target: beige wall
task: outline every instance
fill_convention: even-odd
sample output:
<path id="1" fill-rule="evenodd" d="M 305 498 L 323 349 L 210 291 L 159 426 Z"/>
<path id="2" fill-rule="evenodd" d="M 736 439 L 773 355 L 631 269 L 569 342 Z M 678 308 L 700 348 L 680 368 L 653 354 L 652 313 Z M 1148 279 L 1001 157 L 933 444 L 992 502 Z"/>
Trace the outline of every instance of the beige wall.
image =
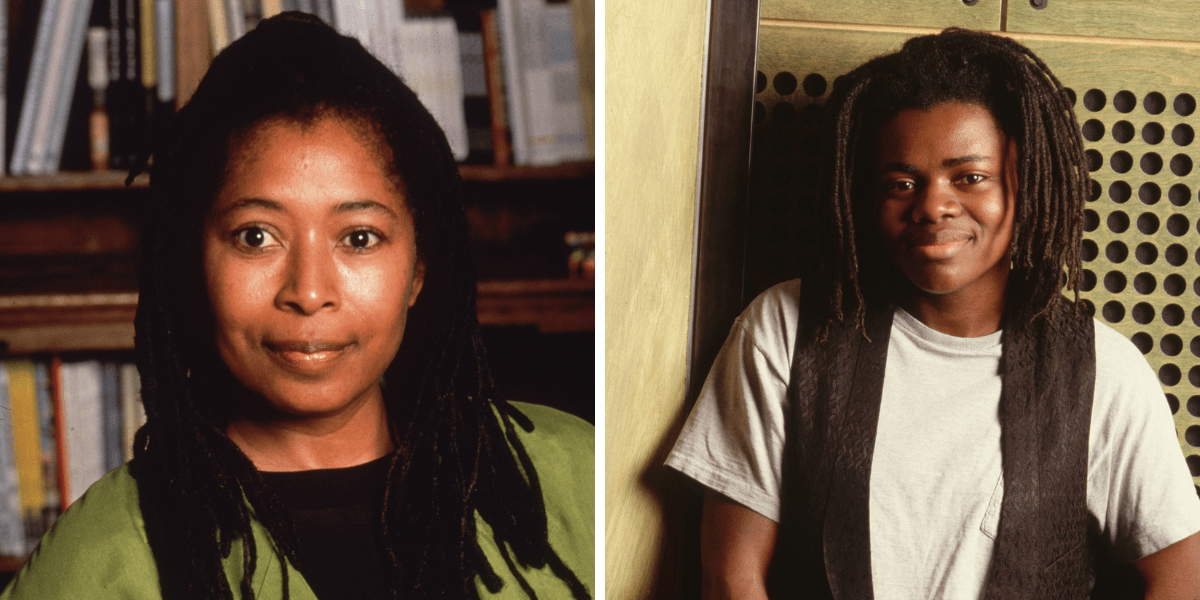
<path id="1" fill-rule="evenodd" d="M 706 8 L 705 0 L 608 0 L 605 4 L 605 191 L 605 382 L 606 454 L 605 527 L 606 597 L 619 599 L 674 596 L 678 569 L 673 566 L 680 537 L 675 531 L 681 515 L 677 508 L 665 517 L 662 504 L 677 506 L 678 482 L 665 480 L 661 465 L 683 411 L 692 267 L 693 224 Z"/>

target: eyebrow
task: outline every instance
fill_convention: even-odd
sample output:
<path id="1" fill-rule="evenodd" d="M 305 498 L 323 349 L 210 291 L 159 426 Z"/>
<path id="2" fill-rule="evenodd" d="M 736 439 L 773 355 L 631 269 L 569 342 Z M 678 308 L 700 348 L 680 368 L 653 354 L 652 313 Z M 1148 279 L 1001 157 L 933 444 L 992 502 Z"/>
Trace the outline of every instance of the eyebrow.
<path id="1" fill-rule="evenodd" d="M 273 200 L 258 198 L 248 198 L 236 200 L 223 208 L 214 216 L 221 218 L 235 211 L 250 208 L 257 208 L 275 212 L 286 212 L 282 204 Z"/>
<path id="2" fill-rule="evenodd" d="M 959 157 L 947 159 L 942 162 L 942 166 L 947 167 L 953 167 L 974 162 L 990 162 L 996 160 L 991 157 L 975 155 L 967 155 Z M 910 164 L 898 162 L 891 162 L 881 165 L 881 171 L 884 172 L 918 173 L 919 169 L 915 166 Z"/>
<path id="3" fill-rule="evenodd" d="M 393 209 L 376 201 L 364 199 L 339 203 L 331 211 L 336 214 L 342 214 L 361 211 L 379 213 L 394 219 L 400 218 Z M 234 201 L 220 210 L 216 216 L 220 218 L 238 210 L 255 208 L 282 213 L 287 211 L 282 202 L 261 198 L 247 198 Z"/>
<path id="4" fill-rule="evenodd" d="M 399 215 L 391 208 L 379 202 L 372 200 L 363 199 L 363 200 L 350 201 L 340 203 L 334 207 L 333 212 L 339 214 L 362 211 L 380 213 L 393 219 L 398 219 Z"/>

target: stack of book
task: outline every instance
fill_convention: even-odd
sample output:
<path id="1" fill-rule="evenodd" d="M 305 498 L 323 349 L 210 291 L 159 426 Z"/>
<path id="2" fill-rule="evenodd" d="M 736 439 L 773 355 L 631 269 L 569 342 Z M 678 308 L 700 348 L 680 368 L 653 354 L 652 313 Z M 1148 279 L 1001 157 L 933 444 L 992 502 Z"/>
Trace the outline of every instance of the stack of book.
<path id="1" fill-rule="evenodd" d="M 139 396 L 140 380 L 134 364 L 95 360 L 72 362 L 12 360 L 0 362 L 0 405 L 12 407 L 6 417 L 0 417 L 0 555 L 23 556 L 33 549 L 60 512 L 79 497 L 96 481 L 131 458 L 133 435 L 145 419 Z"/>
<path id="2" fill-rule="evenodd" d="M 208 28 L 214 54 L 267 18 L 287 9 L 309 12 L 359 40 L 412 87 L 444 129 L 456 159 L 504 164 L 543 165 L 591 159 L 594 155 L 586 122 L 591 94 L 581 94 L 572 7 L 568 2 L 541 0 L 497 0 L 497 9 L 485 11 L 482 32 L 474 18 L 469 26 L 449 16 L 408 16 L 404 0 L 206 0 Z M 0 121 L 0 138 L 11 145 L 0 144 L 0 169 L 6 163 L 12 175 L 49 174 L 60 170 L 129 169 L 147 155 L 155 125 L 175 108 L 175 0 L 24 0 L 14 12 L 13 39 L 0 44 L 0 108 L 9 94 L 21 101 L 10 109 L 13 117 Z M 0 0 L 0 35 L 7 31 L 8 0 Z M 14 89 L 4 90 L 5 69 L 10 69 Z M 5 121 L 14 131 L 4 136 Z"/>

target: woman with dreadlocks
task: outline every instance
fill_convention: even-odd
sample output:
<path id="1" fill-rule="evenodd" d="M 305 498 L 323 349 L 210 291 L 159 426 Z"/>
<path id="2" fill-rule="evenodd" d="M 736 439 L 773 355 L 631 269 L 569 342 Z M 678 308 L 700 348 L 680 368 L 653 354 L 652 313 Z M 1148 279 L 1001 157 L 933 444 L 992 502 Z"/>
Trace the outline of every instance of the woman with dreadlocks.
<path id="1" fill-rule="evenodd" d="M 834 598 L 1056 598 L 1121 597 L 1196 598 L 1200 585 L 1200 509 L 1157 378 L 1130 341 L 1088 316 L 1078 299 L 1083 211 L 1089 183 L 1082 143 L 1068 94 L 1042 61 L 1017 42 L 988 34 L 953 29 L 909 40 L 898 52 L 869 61 L 836 83 L 829 104 L 822 188 L 822 240 L 816 278 L 779 284 L 755 300 L 734 325 L 668 463 L 708 488 L 700 533 L 705 598 L 823 597 Z"/>
<path id="2" fill-rule="evenodd" d="M 2 597 L 9 598 L 589 598 L 593 574 L 592 429 L 582 421 L 543 407 L 508 404 L 495 397 L 475 317 L 475 286 L 457 170 L 444 135 L 410 89 L 357 43 L 313 19 L 291 13 L 268 20 L 221 53 L 154 153 L 135 340 L 147 421 L 136 437 L 133 462 L 103 478 L 63 515 Z"/>

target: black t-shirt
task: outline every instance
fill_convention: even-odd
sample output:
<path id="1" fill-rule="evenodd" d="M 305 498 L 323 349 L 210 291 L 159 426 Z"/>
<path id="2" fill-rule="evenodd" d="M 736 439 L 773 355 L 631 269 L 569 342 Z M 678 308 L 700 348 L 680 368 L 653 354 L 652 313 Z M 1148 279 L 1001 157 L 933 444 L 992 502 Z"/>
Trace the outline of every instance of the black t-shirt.
<path id="1" fill-rule="evenodd" d="M 379 459 L 353 467 L 292 472 L 262 472 L 265 482 L 288 510 L 300 543 L 298 553 L 304 568 L 300 571 L 316 596 L 322 600 L 388 598 L 385 576 L 386 553 L 382 533 L 382 503 L 390 455 Z"/>

